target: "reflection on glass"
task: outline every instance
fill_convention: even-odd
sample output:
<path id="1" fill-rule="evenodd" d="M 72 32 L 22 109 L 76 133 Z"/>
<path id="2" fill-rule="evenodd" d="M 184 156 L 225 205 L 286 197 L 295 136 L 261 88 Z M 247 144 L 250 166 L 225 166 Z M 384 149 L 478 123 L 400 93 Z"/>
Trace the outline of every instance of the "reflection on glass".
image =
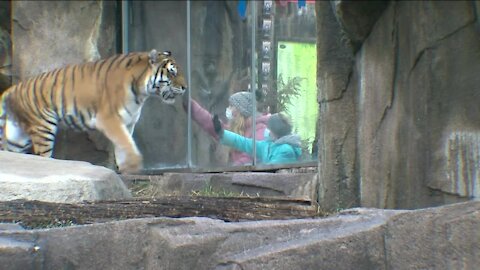
<path id="1" fill-rule="evenodd" d="M 153 49 L 160 51 L 171 51 L 181 70 L 187 75 L 187 47 L 186 1 L 128 1 L 129 12 L 128 21 L 125 25 L 129 28 L 126 48 L 132 51 L 149 51 Z M 165 105 L 157 98 L 149 98 L 142 109 L 142 114 L 136 125 L 133 136 L 144 158 L 144 166 L 146 170 L 168 168 L 185 167 L 187 162 L 186 158 L 187 148 L 187 117 L 185 113 L 181 113 L 181 102 L 178 97 L 174 105 Z M 161 10 L 162 16 L 157 16 Z M 169 29 L 176 29 L 170 32 Z"/>
<path id="2" fill-rule="evenodd" d="M 263 3 L 264 1 L 263 10 L 264 14 L 269 15 L 270 15 L 272 7 L 272 0 L 264 0 Z"/>
<path id="3" fill-rule="evenodd" d="M 251 87 L 251 58 L 252 50 L 251 45 L 252 19 L 248 7 L 245 21 L 237 10 L 237 1 L 191 1 L 192 8 L 191 17 L 191 56 L 191 71 L 192 137 L 192 164 L 196 167 L 204 168 L 245 165 L 252 165 L 252 158 L 248 155 L 222 145 L 218 142 L 218 138 L 213 129 L 212 119 L 213 115 L 218 115 L 220 120 L 225 126 L 233 129 L 244 136 L 252 137 L 256 122 L 252 120 L 254 100 L 250 91 Z M 238 92 L 246 93 L 233 96 Z"/>
<path id="4" fill-rule="evenodd" d="M 262 24 L 271 19 L 270 39 L 266 40 L 264 36 L 263 42 L 270 41 L 272 54 L 271 59 L 263 58 L 260 64 L 262 78 L 260 85 L 265 97 L 262 107 L 270 113 L 282 112 L 291 120 L 292 128 L 292 133 L 299 136 L 302 154 L 298 162 L 316 160 L 316 124 L 318 113 L 316 82 L 316 30 L 315 25 L 316 21 L 313 1 L 307 1 L 301 8 L 297 1 L 285 1 L 279 2 L 273 1 L 273 12 L 269 14 L 262 14 Z M 264 31 L 268 26 L 262 25 Z"/>
<path id="5" fill-rule="evenodd" d="M 256 140 L 256 155 L 260 164 L 283 164 L 294 163 L 300 160 L 302 155 L 301 142 L 300 138 L 297 134 L 292 134 L 292 126 L 288 117 L 280 113 L 276 113 L 269 117 L 267 123 L 267 128 L 264 132 L 264 140 Z M 217 129 L 217 133 L 219 134 L 221 143 L 242 152 L 250 155 L 250 156 L 254 155 L 252 139 L 242 136 L 237 133 L 226 130 Z M 221 125 L 217 123 L 216 126 Z"/>
<path id="6" fill-rule="evenodd" d="M 269 76 L 270 74 L 270 62 L 263 62 L 262 65 L 262 72 L 263 76 Z"/>
<path id="7" fill-rule="evenodd" d="M 265 36 L 268 36 L 269 35 L 272 28 L 272 20 L 270 19 L 264 19 L 263 22 L 263 32 Z"/>
<path id="8" fill-rule="evenodd" d="M 267 40 L 268 41 L 263 41 L 262 44 L 262 51 L 263 55 L 265 58 L 269 58 L 270 56 L 271 46 L 271 42 Z"/>
<path id="9" fill-rule="evenodd" d="M 145 163 L 151 168 L 179 166 L 186 163 L 198 168 L 213 168 L 252 165 L 254 155 L 258 164 L 276 164 L 299 163 L 314 159 L 314 142 L 316 138 L 316 123 L 318 112 L 316 100 L 316 23 L 313 1 L 307 1 L 300 11 L 297 1 L 249 1 L 245 14 L 239 14 L 238 1 L 190 1 L 190 35 L 187 42 L 186 6 L 184 1 L 130 1 L 129 45 L 130 51 L 154 49 L 174 51 L 181 66 L 186 66 L 188 49 L 190 70 L 184 70 L 190 77 L 189 85 L 190 97 L 170 107 L 160 106 L 153 100 L 145 107 L 144 118 L 137 127 L 135 136 L 146 155 Z M 218 115 L 218 121 L 224 132 L 222 137 L 216 134 L 213 115 Z M 170 10 L 169 16 L 156 17 L 159 10 Z M 186 122 L 189 103 L 191 107 L 191 127 Z M 187 162 L 187 140 L 191 142 L 188 150 L 191 155 L 191 162 Z M 284 123 L 286 133 L 278 130 L 279 123 Z M 187 131 L 190 127 L 192 135 L 187 138 Z M 252 14 L 254 4 L 256 8 L 255 19 Z M 256 44 L 252 46 L 253 36 Z"/>

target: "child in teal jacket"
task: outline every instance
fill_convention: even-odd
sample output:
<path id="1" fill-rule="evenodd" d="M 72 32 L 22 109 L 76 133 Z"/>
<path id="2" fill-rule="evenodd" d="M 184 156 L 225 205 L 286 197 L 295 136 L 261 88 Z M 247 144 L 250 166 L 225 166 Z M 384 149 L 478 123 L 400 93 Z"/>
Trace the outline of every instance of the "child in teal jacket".
<path id="1" fill-rule="evenodd" d="M 267 122 L 267 126 L 269 133 L 265 135 L 265 140 L 256 141 L 256 149 L 257 157 L 261 163 L 268 164 L 282 164 L 295 162 L 299 160 L 302 152 L 301 149 L 301 142 L 299 136 L 291 133 L 292 129 L 290 122 L 283 114 L 276 113 L 272 115 Z M 223 129 L 222 125 L 219 120 L 217 114 L 213 118 L 213 123 L 215 131 L 219 136 L 221 143 L 253 156 L 253 140 L 242 136 L 233 132 Z"/>

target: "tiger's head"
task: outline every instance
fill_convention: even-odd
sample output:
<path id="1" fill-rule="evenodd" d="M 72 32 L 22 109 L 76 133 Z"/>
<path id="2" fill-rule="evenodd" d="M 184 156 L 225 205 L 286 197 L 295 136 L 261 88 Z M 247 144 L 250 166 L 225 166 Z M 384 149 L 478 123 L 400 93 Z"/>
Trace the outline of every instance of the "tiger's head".
<path id="1" fill-rule="evenodd" d="M 173 58 L 168 50 L 159 54 L 156 50 L 152 50 L 149 54 L 149 64 L 151 65 L 153 73 L 148 83 L 147 92 L 151 95 L 159 96 L 164 103 L 170 104 L 174 103 L 176 96 L 184 94 L 187 86 L 183 73 L 179 69 L 174 58 Z"/>

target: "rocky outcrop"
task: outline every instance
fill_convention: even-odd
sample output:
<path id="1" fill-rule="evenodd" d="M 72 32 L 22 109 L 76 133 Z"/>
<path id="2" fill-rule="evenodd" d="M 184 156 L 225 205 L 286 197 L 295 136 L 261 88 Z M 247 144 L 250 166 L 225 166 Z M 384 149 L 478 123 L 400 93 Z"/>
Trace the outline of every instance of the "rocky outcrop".
<path id="1" fill-rule="evenodd" d="M 480 113 L 477 105 L 480 100 L 475 90 L 480 83 L 480 79 L 475 72 L 480 66 L 480 37 L 475 23 L 478 19 L 472 2 L 427 1 L 423 2 L 392 2 L 377 23 L 357 56 L 356 72 L 361 83 L 355 82 L 358 86 L 359 136 L 358 154 L 362 193 L 362 206 L 414 208 L 454 201 L 460 201 L 478 197 L 479 174 L 478 144 Z"/>
<path id="2" fill-rule="evenodd" d="M 5 90 L 11 85 L 11 79 L 12 75 L 11 68 L 11 40 L 10 33 L 11 29 L 10 17 L 9 15 L 11 11 L 11 3 L 8 1 L 2 1 L 0 4 L 0 95 Z"/>
<path id="3" fill-rule="evenodd" d="M 319 47 L 319 60 L 338 59 L 318 62 L 318 73 L 320 108 L 319 130 L 321 135 L 319 140 L 320 178 L 319 198 L 331 205 L 344 203 L 349 194 L 357 194 L 361 206 L 384 208 L 417 208 L 480 198 L 479 140 L 480 116 L 477 105 L 480 101 L 477 90 L 480 80 L 475 71 L 480 65 L 480 41 L 477 3 L 473 1 L 454 2 L 450 1 L 392 1 L 379 4 L 364 12 L 361 1 L 332 1 L 332 11 L 321 7 L 327 5 L 320 0 L 317 4 Z M 348 33 L 347 37 L 362 42 L 350 65 L 347 58 L 336 56 L 345 49 L 340 44 L 337 50 L 327 44 L 338 40 L 338 36 L 330 35 L 330 31 L 337 34 L 337 30 Z M 337 24 L 319 24 L 332 16 L 332 12 L 336 15 Z M 385 3 L 389 4 L 374 23 L 375 14 Z M 339 67 L 335 66 L 336 62 L 345 64 Z"/>
<path id="4" fill-rule="evenodd" d="M 355 174 L 356 121 L 355 102 L 355 93 L 349 83 L 352 78 L 353 63 L 354 58 L 351 47 L 343 40 L 342 30 L 328 1 L 316 1 L 317 21 L 317 36 L 321 37 L 317 42 L 317 57 L 318 61 L 317 70 L 317 76 L 319 111 L 317 133 L 318 139 L 319 179 L 318 198 L 321 205 L 327 209 L 348 208 L 359 205 L 358 192 L 358 179 Z"/>
<path id="5" fill-rule="evenodd" d="M 98 60 L 101 56 L 98 51 L 97 44 L 99 33 L 99 25 L 102 20 L 102 3 L 97 1 L 65 2 L 33 1 L 23 1 L 21 2 L 13 2 L 13 42 L 15 46 L 15 52 L 13 57 L 15 73 L 22 79 L 61 67 L 86 61 Z"/>
<path id="6" fill-rule="evenodd" d="M 116 7 L 117 3 L 110 1 L 72 1 L 68 2 L 52 1 L 11 1 L 12 11 L 11 17 L 12 25 L 12 43 L 16 46 L 12 56 L 13 70 L 13 83 L 23 80 L 31 76 L 70 64 L 74 64 L 111 56 L 115 53 L 116 43 L 115 31 L 116 23 L 116 17 L 112 12 Z M 82 160 L 111 168 L 115 168 L 112 145 L 100 132 L 78 133 L 65 129 L 61 127 L 57 137 L 54 153 L 55 158 Z"/>
<path id="7" fill-rule="evenodd" d="M 368 36 L 373 26 L 388 5 L 390 1 L 350 1 L 334 0 L 330 1 L 336 18 L 341 26 L 341 30 L 340 32 L 347 40 L 351 42 L 352 48 L 355 52 L 357 51 Z"/>
<path id="8" fill-rule="evenodd" d="M 17 199 L 64 203 L 72 203 L 85 201 L 112 200 L 132 198 L 130 192 L 122 181 L 115 172 L 109 169 L 99 166 L 92 165 L 86 162 L 51 159 L 33 155 L 22 154 L 0 151 L 0 191 L 0 201 L 8 201 Z"/>
<path id="9" fill-rule="evenodd" d="M 480 202 L 471 202 L 435 208 L 410 211 L 369 209 L 363 208 L 350 209 L 332 217 L 320 219 L 310 219 L 229 223 L 207 218 L 157 218 L 132 220 L 85 226 L 77 226 L 44 230 L 20 230 L 14 227 L 0 230 L 0 262 L 5 269 L 141 269 L 335 269 L 477 269 L 480 259 L 480 253 L 478 228 L 480 224 Z"/>

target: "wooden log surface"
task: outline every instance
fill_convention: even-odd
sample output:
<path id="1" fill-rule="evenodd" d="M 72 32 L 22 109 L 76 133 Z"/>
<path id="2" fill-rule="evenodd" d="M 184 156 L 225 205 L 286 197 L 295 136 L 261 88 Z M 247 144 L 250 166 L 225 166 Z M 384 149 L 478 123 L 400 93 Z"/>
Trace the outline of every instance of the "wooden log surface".
<path id="1" fill-rule="evenodd" d="M 89 202 L 73 204 L 18 200 L 0 202 L 0 222 L 20 222 L 26 224 L 46 223 L 61 220 L 67 220 L 77 224 L 86 224 L 125 219 L 149 217 L 188 217 L 197 216 L 214 218 L 229 221 L 260 220 L 304 218 L 311 218 L 318 217 L 317 209 L 309 201 L 301 199 L 250 197 L 213 197 L 191 196 L 167 196 L 156 198 L 137 198 L 129 200 Z"/>

